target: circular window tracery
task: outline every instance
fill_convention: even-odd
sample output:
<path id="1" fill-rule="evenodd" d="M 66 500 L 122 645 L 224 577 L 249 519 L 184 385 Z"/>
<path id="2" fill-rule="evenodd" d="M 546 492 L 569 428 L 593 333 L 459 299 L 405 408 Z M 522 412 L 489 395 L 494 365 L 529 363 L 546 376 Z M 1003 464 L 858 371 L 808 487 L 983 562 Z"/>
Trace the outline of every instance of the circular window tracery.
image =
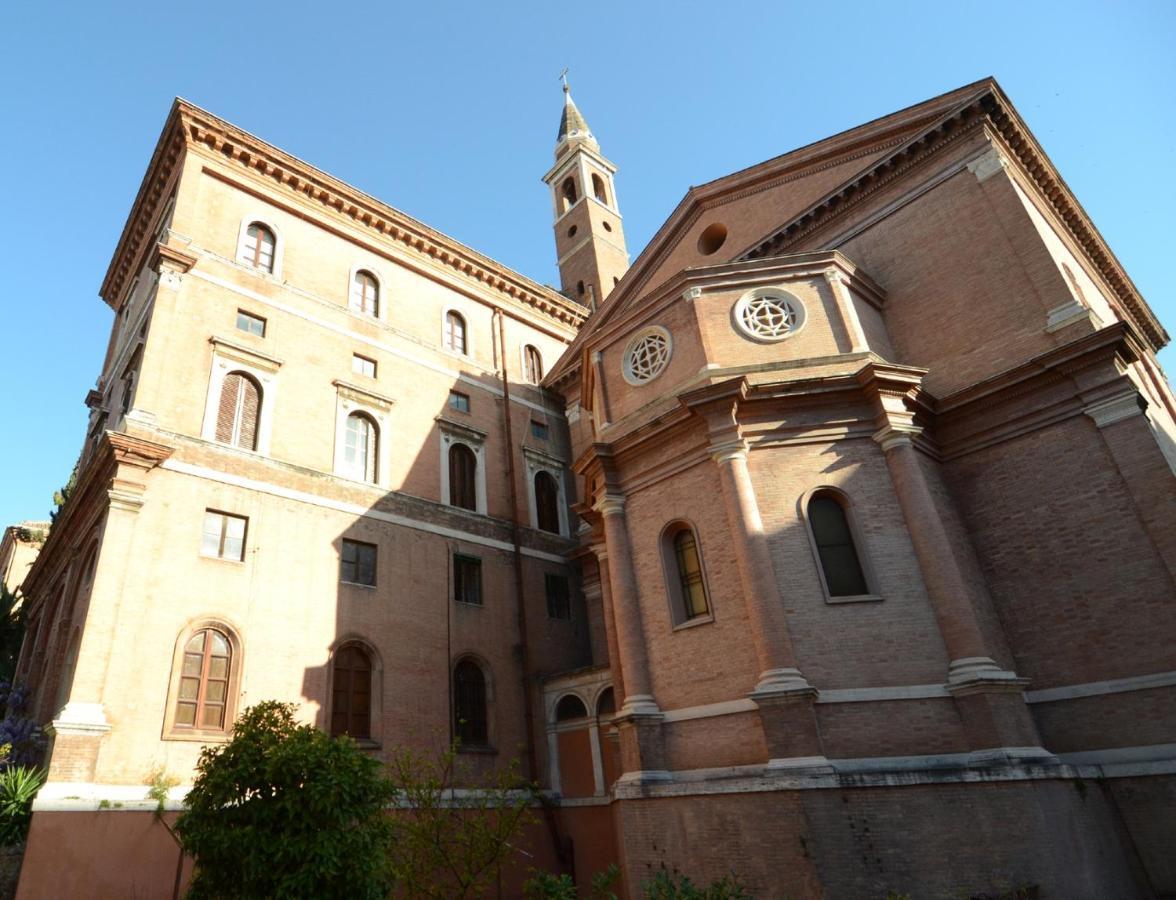
<path id="1" fill-rule="evenodd" d="M 639 332 L 630 342 L 625 352 L 623 370 L 624 377 L 631 384 L 643 384 L 655 378 L 662 373 L 668 364 L 672 351 L 672 340 L 668 331 L 660 327 L 652 327 Z"/>
<path id="2" fill-rule="evenodd" d="M 799 299 L 783 291 L 775 289 L 761 289 L 748 293 L 737 302 L 733 312 L 735 323 L 744 334 L 757 341 L 773 342 L 783 340 L 799 331 L 805 320 L 805 307 Z"/>

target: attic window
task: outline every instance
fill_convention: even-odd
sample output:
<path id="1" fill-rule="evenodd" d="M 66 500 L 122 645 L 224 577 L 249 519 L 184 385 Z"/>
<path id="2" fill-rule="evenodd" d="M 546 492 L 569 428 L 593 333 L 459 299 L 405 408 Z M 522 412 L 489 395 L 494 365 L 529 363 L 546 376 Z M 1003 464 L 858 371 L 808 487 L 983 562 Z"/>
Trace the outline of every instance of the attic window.
<path id="1" fill-rule="evenodd" d="M 710 255 L 718 251 L 724 244 L 728 234 L 727 226 L 716 222 L 706 227 L 700 235 L 697 244 L 699 252 L 704 255 Z"/>

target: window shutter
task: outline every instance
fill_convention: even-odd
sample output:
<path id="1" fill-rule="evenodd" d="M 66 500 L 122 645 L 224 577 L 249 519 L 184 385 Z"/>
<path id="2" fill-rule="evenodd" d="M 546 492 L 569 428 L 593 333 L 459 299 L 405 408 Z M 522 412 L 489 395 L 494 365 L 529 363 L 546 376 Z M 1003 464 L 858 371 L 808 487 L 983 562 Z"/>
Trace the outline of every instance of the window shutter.
<path id="1" fill-rule="evenodd" d="M 224 379 L 218 407 L 215 438 L 218 442 L 232 443 L 240 385 L 243 380 L 242 376 L 236 373 L 231 373 Z"/>
<path id="2" fill-rule="evenodd" d="M 252 450 L 256 449 L 256 444 L 260 406 L 260 394 L 256 385 L 249 379 L 239 376 L 241 385 L 240 422 L 238 433 L 237 445 L 246 449 Z"/>

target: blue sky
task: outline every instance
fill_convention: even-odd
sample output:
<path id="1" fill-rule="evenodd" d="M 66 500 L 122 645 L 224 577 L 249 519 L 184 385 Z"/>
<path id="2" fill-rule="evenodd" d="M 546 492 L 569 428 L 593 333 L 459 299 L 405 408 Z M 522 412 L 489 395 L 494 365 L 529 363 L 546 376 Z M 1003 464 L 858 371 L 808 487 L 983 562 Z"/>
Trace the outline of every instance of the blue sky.
<path id="1" fill-rule="evenodd" d="M 620 166 L 616 189 L 634 257 L 691 185 L 703 182 L 990 74 L 996 76 L 1164 324 L 1176 334 L 1176 301 L 1169 281 L 1176 158 L 1176 4 L 1168 2 L 772 3 L 350 3 L 202 4 L 10 3 L 0 27 L 0 105 L 8 130 L 0 144 L 6 183 L 0 227 L 0 273 L 4 294 L 0 525 L 46 514 L 80 449 L 85 423 L 84 395 L 97 379 L 112 315 L 96 294 L 173 96 L 182 96 L 542 282 L 556 281 L 548 197 L 539 177 L 549 168 L 561 103 L 557 73 L 568 65 L 574 95 L 607 154 Z M 1176 369 L 1176 351 L 1167 349 L 1160 360 Z"/>

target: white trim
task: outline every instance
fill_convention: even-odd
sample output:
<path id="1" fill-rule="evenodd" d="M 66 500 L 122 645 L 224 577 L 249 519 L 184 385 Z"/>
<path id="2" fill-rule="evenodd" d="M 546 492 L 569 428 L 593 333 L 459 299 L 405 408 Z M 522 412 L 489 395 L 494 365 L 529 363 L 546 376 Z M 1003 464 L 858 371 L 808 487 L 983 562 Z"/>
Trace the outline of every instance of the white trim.
<path id="1" fill-rule="evenodd" d="M 526 465 L 527 493 L 529 504 L 529 523 L 531 528 L 538 530 L 537 501 L 534 484 L 535 478 L 540 471 L 546 472 L 554 479 L 557 489 L 557 508 L 559 529 L 558 536 L 569 536 L 569 528 L 565 484 L 565 468 L 563 463 L 546 454 L 528 447 L 523 447 L 523 453 Z"/>
<path id="2" fill-rule="evenodd" d="M 403 516 L 376 510 L 367 505 L 332 500 L 313 494 L 192 464 L 170 458 L 160 464 L 159 468 L 193 477 L 202 478 L 224 484 L 353 515 L 377 520 L 502 551 L 513 552 L 515 547 L 511 542 L 495 540 L 472 532 L 440 526 Z M 566 564 L 566 559 L 562 556 L 524 547 L 519 548 L 523 555 L 549 562 Z"/>
<path id="3" fill-rule="evenodd" d="M 475 492 L 476 510 L 465 510 L 488 516 L 487 507 L 485 445 L 485 435 L 481 435 L 473 429 L 462 427 L 444 420 L 438 420 L 440 455 L 441 489 L 440 502 L 449 508 L 463 509 L 450 504 L 449 462 L 449 451 L 454 444 L 462 444 L 474 453 L 476 463 L 475 476 Z"/>
<path id="4" fill-rule="evenodd" d="M 1144 415 L 1147 402 L 1133 387 L 1128 392 L 1085 406 L 1083 412 L 1091 418 L 1100 429 L 1112 424 L 1137 415 Z"/>
<path id="5" fill-rule="evenodd" d="M 350 269 L 346 289 L 346 309 L 352 314 L 364 321 L 370 321 L 387 322 L 387 314 L 386 279 L 376 266 L 365 263 L 358 263 Z M 366 272 L 372 276 L 376 282 L 377 290 L 377 311 L 375 317 L 364 313 L 352 306 L 352 291 L 356 275 L 361 271 Z"/>
<path id="6" fill-rule="evenodd" d="M 1176 686 L 1176 671 L 1160 673 L 1064 686 L 1025 692 L 1024 697 L 1026 703 L 1044 703 L 1167 687 Z"/>
<path id="7" fill-rule="evenodd" d="M 925 684 L 902 686 L 820 690 L 817 702 L 823 704 L 866 702 L 876 702 L 950 698 L 951 695 L 944 684 Z"/>
<path id="8" fill-rule="evenodd" d="M 441 318 L 441 335 L 439 345 L 441 351 L 451 356 L 462 359 L 474 359 L 474 346 L 470 315 L 465 311 L 455 306 L 448 305 L 443 308 Z M 464 352 L 452 348 L 448 345 L 446 331 L 447 331 L 448 317 L 452 313 L 459 316 L 464 324 L 464 338 L 465 348 Z"/>
<path id="9" fill-rule="evenodd" d="M 333 473 L 342 478 L 387 488 L 391 457 L 391 438 L 390 415 L 391 401 L 335 379 L 336 392 L 335 443 L 333 461 Z M 375 424 L 376 478 L 374 482 L 368 481 L 362 475 L 348 469 L 346 462 L 346 438 L 348 418 L 355 413 L 364 414 Z"/>
<path id="10" fill-rule="evenodd" d="M 1093 313 L 1076 299 L 1072 300 L 1047 312 L 1047 320 L 1045 329 L 1047 333 L 1052 333 L 1082 321 L 1091 321 Z"/>
<path id="11" fill-rule="evenodd" d="M 232 446 L 216 441 L 217 415 L 224 381 L 228 374 L 238 371 L 244 372 L 256 380 L 260 388 L 260 405 L 255 448 L 236 447 L 236 449 L 265 456 L 269 456 L 277 388 L 277 368 L 281 363 L 258 354 L 256 362 L 248 363 L 246 354 L 238 350 L 237 346 L 213 337 L 209 379 L 204 417 L 200 438 L 222 446 Z"/>
<path id="12" fill-rule="evenodd" d="M 276 310 L 293 316 L 362 344 L 378 349 L 398 358 L 469 385 L 499 398 L 503 397 L 503 392 L 455 367 L 444 365 L 432 359 L 410 353 L 386 343 L 381 342 L 255 292 L 193 268 L 185 277 L 194 277 Z M 551 412 L 546 407 L 511 393 L 512 401 L 539 412 Z M 306 293 L 307 298 L 336 309 L 341 309 L 338 305 Z M 465 359 L 457 355 L 438 349 L 438 354 L 452 359 Z M 384 324 L 382 327 L 413 340 L 417 340 Z M 496 371 L 482 369 L 485 376 L 497 378 Z M 294 290 L 287 285 L 283 286 L 288 290 Z"/>
<path id="13" fill-rule="evenodd" d="M 750 698 L 733 700 L 671 710 L 663 710 L 663 721 L 668 723 L 721 716 L 740 713 L 757 711 L 758 707 Z"/>
<path id="14" fill-rule="evenodd" d="M 155 811 L 158 807 L 157 801 L 146 796 L 150 786 L 80 782 L 51 782 L 43 785 L 33 803 L 33 812 L 61 812 L 109 810 L 114 811 Z M 182 785 L 170 788 L 164 806 L 165 811 L 179 811 L 185 808 L 183 801 L 193 785 Z"/>
<path id="15" fill-rule="evenodd" d="M 281 231 L 275 223 L 269 213 L 263 214 L 259 212 L 249 214 L 242 218 L 239 228 L 237 244 L 234 256 L 234 262 L 261 276 L 281 280 L 284 245 L 284 238 Z M 256 222 L 270 229 L 274 236 L 274 254 L 272 271 L 261 270 L 244 259 L 245 247 L 248 226 Z"/>

